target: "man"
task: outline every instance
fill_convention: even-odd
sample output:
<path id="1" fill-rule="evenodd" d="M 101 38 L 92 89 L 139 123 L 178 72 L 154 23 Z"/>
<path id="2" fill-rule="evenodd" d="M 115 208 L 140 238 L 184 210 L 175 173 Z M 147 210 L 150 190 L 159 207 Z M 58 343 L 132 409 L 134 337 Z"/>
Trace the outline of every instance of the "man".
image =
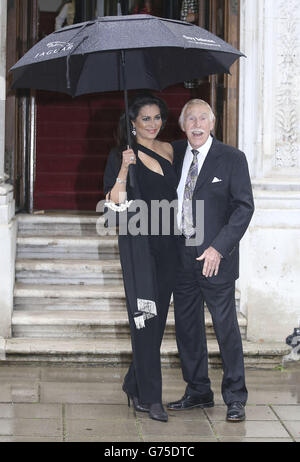
<path id="1" fill-rule="evenodd" d="M 174 142 L 174 164 L 180 179 L 178 187 L 178 225 L 183 232 L 178 241 L 180 264 L 174 296 L 174 300 L 177 344 L 182 365 L 183 377 L 187 383 L 186 392 L 181 400 L 168 404 L 169 409 L 178 410 L 196 407 L 212 407 L 214 403 L 208 375 L 208 357 L 205 331 L 204 306 L 205 301 L 212 316 L 213 323 L 220 350 L 223 366 L 222 395 L 227 407 L 227 421 L 240 421 L 245 419 L 245 405 L 247 400 L 242 345 L 235 307 L 235 281 L 239 275 L 239 242 L 248 227 L 254 210 L 253 197 L 246 157 L 242 151 L 224 144 L 212 137 L 211 132 L 214 127 L 215 117 L 209 105 L 204 101 L 196 99 L 188 102 L 183 109 L 179 122 L 188 139 Z M 197 227 L 204 226 L 204 242 L 197 242 L 194 236 Z M 202 208 L 196 208 L 197 201 L 204 201 L 204 217 L 197 216 Z"/>
<path id="2" fill-rule="evenodd" d="M 58 16 L 56 17 L 55 24 L 55 30 L 58 30 L 62 28 L 65 24 L 68 26 L 73 24 L 75 16 L 75 0 L 71 0 L 73 1 L 67 1 L 60 10 Z"/>

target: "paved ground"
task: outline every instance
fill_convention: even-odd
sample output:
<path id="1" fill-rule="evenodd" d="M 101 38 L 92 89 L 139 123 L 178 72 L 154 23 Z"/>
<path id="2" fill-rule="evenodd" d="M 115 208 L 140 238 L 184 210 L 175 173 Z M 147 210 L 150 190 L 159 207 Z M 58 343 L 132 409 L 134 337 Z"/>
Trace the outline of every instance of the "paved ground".
<path id="1" fill-rule="evenodd" d="M 74 441 L 79 442 L 213 442 L 221 441 L 246 442 L 266 441 L 279 442 L 300 442 L 300 367 L 283 370 L 247 370 L 247 382 L 249 393 L 246 421 L 241 423 L 225 423 L 226 408 L 223 404 L 220 393 L 221 370 L 211 370 L 210 374 L 215 394 L 215 407 L 204 411 L 200 409 L 178 412 L 169 412 L 169 423 L 154 422 L 145 414 L 135 414 L 132 408 L 127 408 L 127 398 L 121 390 L 121 384 L 126 370 L 119 368 L 44 366 L 17 366 L 2 364 L 0 368 L 0 442 L 70 442 Z M 179 369 L 163 369 L 164 390 L 163 397 L 164 402 L 178 399 L 183 395 L 184 386 Z"/>

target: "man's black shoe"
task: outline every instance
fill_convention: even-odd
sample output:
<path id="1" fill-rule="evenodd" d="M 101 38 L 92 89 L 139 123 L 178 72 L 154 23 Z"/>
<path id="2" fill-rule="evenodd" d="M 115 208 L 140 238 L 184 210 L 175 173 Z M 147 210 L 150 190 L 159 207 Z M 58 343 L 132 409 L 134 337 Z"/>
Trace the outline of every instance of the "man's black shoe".
<path id="1" fill-rule="evenodd" d="M 237 422 L 244 421 L 245 419 L 245 410 L 244 405 L 240 402 L 234 402 L 227 406 L 229 407 L 228 408 L 227 413 L 226 420 L 230 422 Z"/>
<path id="2" fill-rule="evenodd" d="M 208 396 L 202 397 L 185 394 L 179 401 L 173 402 L 167 404 L 167 408 L 173 410 L 182 410 L 199 407 L 202 408 L 206 408 L 213 407 L 214 403 L 213 398 Z"/>

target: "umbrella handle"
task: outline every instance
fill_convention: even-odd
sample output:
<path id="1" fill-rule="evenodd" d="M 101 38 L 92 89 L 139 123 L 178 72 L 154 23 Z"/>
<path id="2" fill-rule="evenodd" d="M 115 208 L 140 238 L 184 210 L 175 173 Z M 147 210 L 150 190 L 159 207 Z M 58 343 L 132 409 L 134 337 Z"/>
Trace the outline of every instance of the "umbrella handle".
<path id="1" fill-rule="evenodd" d="M 125 109 L 126 127 L 127 131 L 127 135 L 128 149 L 131 149 L 131 142 L 130 129 L 129 118 L 128 99 L 128 93 L 126 89 L 124 89 Z M 128 169 L 129 179 L 129 183 L 130 187 L 134 188 L 134 175 L 133 166 L 129 164 L 129 171 Z M 125 82 L 125 75 L 124 77 L 124 84 Z M 126 73 L 123 70 L 124 74 Z"/>
<path id="2" fill-rule="evenodd" d="M 129 184 L 132 189 L 134 186 L 134 176 L 133 167 L 131 164 L 129 167 Z"/>
<path id="3" fill-rule="evenodd" d="M 125 102 L 125 109 L 126 119 L 127 135 L 127 139 L 128 143 L 127 148 L 131 150 L 130 129 L 128 111 L 128 99 L 127 90 L 124 90 Z M 134 174 L 133 165 L 129 165 L 128 173 L 129 175 L 129 184 L 132 189 L 134 186 Z"/>
<path id="4" fill-rule="evenodd" d="M 131 165 L 133 164 L 129 165 L 128 169 L 129 179 L 129 183 L 130 187 L 134 188 L 134 174 L 133 165 Z M 127 149 L 130 149 L 130 147 L 131 146 L 127 145 Z"/>

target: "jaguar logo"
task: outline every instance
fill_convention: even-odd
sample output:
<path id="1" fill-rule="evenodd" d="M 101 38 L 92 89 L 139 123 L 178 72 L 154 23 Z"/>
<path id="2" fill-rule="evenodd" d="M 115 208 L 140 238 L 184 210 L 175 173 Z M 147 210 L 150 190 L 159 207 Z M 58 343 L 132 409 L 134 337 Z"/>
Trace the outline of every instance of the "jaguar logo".
<path id="1" fill-rule="evenodd" d="M 73 44 L 66 42 L 59 41 L 55 41 L 53 42 L 49 42 L 47 45 L 48 48 L 54 48 L 68 46 L 73 46 Z"/>
<path id="2" fill-rule="evenodd" d="M 49 42 L 47 45 L 48 50 L 41 52 L 37 53 L 34 57 L 35 59 L 40 58 L 46 57 L 52 55 L 53 55 L 66 51 L 71 51 L 74 46 L 74 44 L 69 42 L 55 41 L 53 42 Z"/>

